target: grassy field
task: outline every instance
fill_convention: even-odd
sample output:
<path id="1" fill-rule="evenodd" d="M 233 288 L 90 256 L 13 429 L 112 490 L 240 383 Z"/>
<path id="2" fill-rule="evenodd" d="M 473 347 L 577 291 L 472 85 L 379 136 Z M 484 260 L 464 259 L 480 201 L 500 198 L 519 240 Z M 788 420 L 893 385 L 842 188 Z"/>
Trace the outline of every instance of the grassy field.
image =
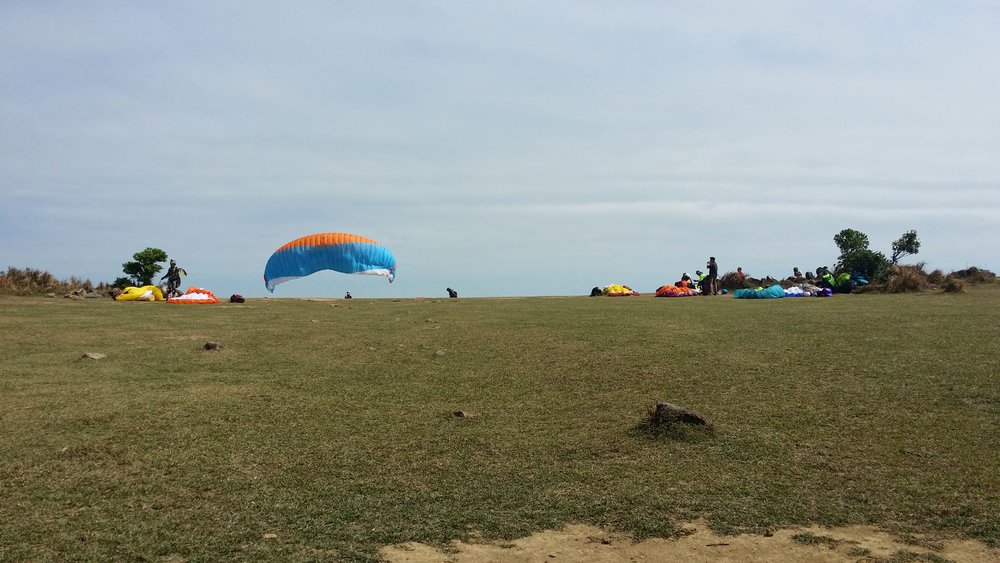
<path id="1" fill-rule="evenodd" d="M 976 538 L 997 546 L 1000 535 L 1000 290 L 995 284 L 962 294 L 866 295 L 742 302 L 728 298 L 549 298 L 424 300 L 251 300 L 243 305 L 194 306 L 37 298 L 0 298 L 0 560 L 372 559 L 381 545 L 414 540 L 439 544 L 454 538 L 508 539 L 571 522 L 599 524 L 640 537 L 672 535 L 680 523 L 702 516 L 719 532 L 760 531 L 793 524 L 875 524 L 902 534 Z M 715 435 L 650 433 L 646 408 L 659 400 L 691 407 L 713 420 Z M 107 354 L 100 360 L 81 359 L 85 351 Z M 206 340 L 223 344 L 219 351 L 204 351 Z M 474 417 L 456 418 L 453 411 L 473 411 Z"/>

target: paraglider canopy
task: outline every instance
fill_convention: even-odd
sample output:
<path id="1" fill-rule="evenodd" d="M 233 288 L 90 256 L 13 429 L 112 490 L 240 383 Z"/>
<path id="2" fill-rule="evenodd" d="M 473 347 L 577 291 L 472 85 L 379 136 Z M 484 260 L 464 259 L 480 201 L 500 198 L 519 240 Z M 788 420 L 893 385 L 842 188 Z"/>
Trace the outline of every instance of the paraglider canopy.
<path id="1" fill-rule="evenodd" d="M 277 285 L 324 270 L 330 270 L 350 274 L 385 276 L 391 284 L 395 277 L 396 265 L 395 258 L 389 249 L 376 241 L 357 235 L 345 233 L 321 233 L 301 237 L 287 243 L 276 250 L 268 260 L 264 272 L 265 287 L 272 293 Z"/>

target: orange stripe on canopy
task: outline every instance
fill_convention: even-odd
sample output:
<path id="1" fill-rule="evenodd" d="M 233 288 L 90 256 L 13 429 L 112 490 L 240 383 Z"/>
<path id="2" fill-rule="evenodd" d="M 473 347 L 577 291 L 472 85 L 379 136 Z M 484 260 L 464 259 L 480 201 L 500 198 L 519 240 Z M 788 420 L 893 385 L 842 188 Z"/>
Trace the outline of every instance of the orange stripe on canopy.
<path id="1" fill-rule="evenodd" d="M 305 236 L 290 242 L 278 248 L 276 252 L 287 249 L 292 248 L 311 246 L 328 246 L 340 244 L 356 242 L 377 244 L 381 244 L 369 238 L 347 233 L 320 233 Z"/>

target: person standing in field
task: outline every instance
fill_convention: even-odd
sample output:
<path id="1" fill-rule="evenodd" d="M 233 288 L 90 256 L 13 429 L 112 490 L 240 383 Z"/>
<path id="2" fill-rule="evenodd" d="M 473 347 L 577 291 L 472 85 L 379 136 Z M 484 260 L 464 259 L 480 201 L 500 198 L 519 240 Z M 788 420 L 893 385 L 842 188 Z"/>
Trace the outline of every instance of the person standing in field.
<path id="1" fill-rule="evenodd" d="M 167 272 L 161 279 L 160 281 L 167 280 L 167 287 L 166 296 L 180 296 L 179 288 L 181 284 L 181 273 L 187 274 L 182 268 L 178 267 L 175 260 L 171 259 L 169 265 Z"/>
<path id="2" fill-rule="evenodd" d="M 711 257 L 706 265 L 708 270 L 708 289 L 704 294 L 718 295 L 718 267 L 715 256 Z"/>

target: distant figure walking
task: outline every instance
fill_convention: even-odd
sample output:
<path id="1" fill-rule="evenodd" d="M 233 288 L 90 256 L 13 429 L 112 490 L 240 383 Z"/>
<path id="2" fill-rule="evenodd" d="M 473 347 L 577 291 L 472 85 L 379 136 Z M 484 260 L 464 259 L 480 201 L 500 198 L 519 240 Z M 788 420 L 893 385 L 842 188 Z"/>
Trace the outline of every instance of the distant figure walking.
<path id="1" fill-rule="evenodd" d="M 703 292 L 705 294 L 718 295 L 718 266 L 716 262 L 716 259 L 713 255 L 706 264 L 708 271 L 708 290 Z"/>
<path id="2" fill-rule="evenodd" d="M 449 287 L 446 289 L 448 293 L 449 298 L 458 298 L 458 294 L 457 291 Z"/>

